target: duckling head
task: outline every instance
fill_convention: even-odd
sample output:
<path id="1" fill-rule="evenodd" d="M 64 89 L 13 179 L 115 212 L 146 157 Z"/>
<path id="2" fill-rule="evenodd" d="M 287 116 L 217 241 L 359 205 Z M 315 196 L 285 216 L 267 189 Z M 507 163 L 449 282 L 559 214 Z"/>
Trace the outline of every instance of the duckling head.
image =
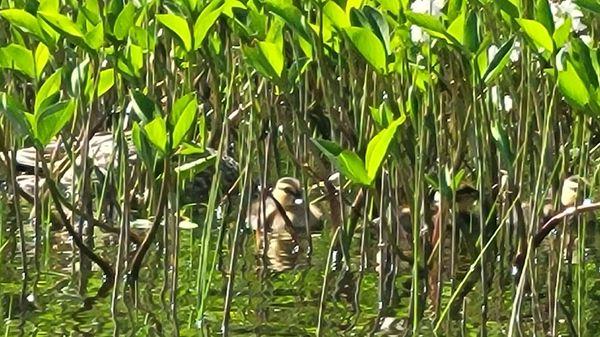
<path id="1" fill-rule="evenodd" d="M 295 178 L 289 177 L 283 177 L 278 180 L 273 189 L 272 194 L 275 199 L 286 209 L 291 207 L 304 204 L 303 193 L 301 185 L 299 180 Z"/>

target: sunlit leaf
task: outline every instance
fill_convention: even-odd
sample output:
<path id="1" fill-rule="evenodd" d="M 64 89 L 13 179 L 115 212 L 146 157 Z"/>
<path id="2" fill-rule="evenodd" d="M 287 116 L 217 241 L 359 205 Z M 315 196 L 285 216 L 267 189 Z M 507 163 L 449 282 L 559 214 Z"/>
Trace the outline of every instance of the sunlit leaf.
<path id="1" fill-rule="evenodd" d="M 266 6 L 268 10 L 282 18 L 294 31 L 308 41 L 310 38 L 308 34 L 304 23 L 303 22 L 303 15 L 301 11 L 293 5 L 293 2 L 286 1 L 282 0 L 266 0 Z"/>
<path id="2" fill-rule="evenodd" d="M 405 121 L 406 117 L 404 114 L 401 117 L 395 120 L 387 127 L 381 131 L 368 142 L 365 158 L 365 162 L 367 174 L 370 181 L 373 181 L 387 153 L 388 146 L 393 138 L 398 127 L 400 125 Z"/>
<path id="3" fill-rule="evenodd" d="M 210 5 L 218 2 L 213 2 L 205 7 L 198 17 L 194 25 L 194 49 L 200 48 L 209 30 L 211 29 L 222 12 L 222 7 L 214 8 Z"/>
<path id="4" fill-rule="evenodd" d="M 39 79 L 50 57 L 50 53 L 48 48 L 44 43 L 40 42 L 37 47 L 35 51 L 34 57 L 36 72 L 36 77 Z"/>
<path id="5" fill-rule="evenodd" d="M 41 86 L 36 95 L 34 107 L 34 113 L 37 113 L 40 107 L 45 100 L 59 91 L 61 86 L 62 74 L 62 68 L 59 68 L 57 71 L 46 79 Z"/>
<path id="6" fill-rule="evenodd" d="M 557 48 L 561 48 L 563 46 L 568 42 L 571 31 L 572 25 L 572 21 L 571 17 L 566 17 L 562 25 L 555 30 L 552 37 L 555 43 Z"/>
<path id="7" fill-rule="evenodd" d="M 102 46 L 104 42 L 104 27 L 102 22 L 100 22 L 89 31 L 85 34 L 85 41 L 88 46 L 93 50 L 99 50 Z"/>
<path id="8" fill-rule="evenodd" d="M 540 23 L 534 20 L 524 19 L 517 19 L 517 21 L 525 33 L 534 44 L 536 50 L 543 49 L 549 52 L 554 52 L 554 46 L 553 41 L 549 33 L 544 26 Z"/>
<path id="9" fill-rule="evenodd" d="M 366 61 L 378 71 L 384 73 L 387 71 L 386 52 L 383 44 L 373 32 L 366 28 L 360 27 L 346 27 L 345 31 L 353 45 Z"/>
<path id="10" fill-rule="evenodd" d="M 173 140 L 172 143 L 172 147 L 175 148 L 180 144 L 184 137 L 189 131 L 193 124 L 197 109 L 197 102 L 196 98 L 194 94 L 189 94 L 184 97 L 183 103 L 176 107 L 175 103 L 172 113 L 175 115 L 175 126 L 173 130 L 172 136 Z"/>
<path id="11" fill-rule="evenodd" d="M 36 114 L 36 126 L 35 131 L 37 140 L 41 146 L 46 146 L 71 119 L 75 110 L 76 105 L 74 100 L 70 100 L 57 103 L 48 107 L 42 111 Z"/>
<path id="12" fill-rule="evenodd" d="M 577 73 L 572 63 L 568 60 L 566 60 L 564 69 L 558 72 L 558 85 L 560 90 L 563 94 L 568 102 L 575 106 L 575 107 L 582 108 L 590 102 L 590 96 L 585 84 Z"/>
<path id="13" fill-rule="evenodd" d="M 117 40 L 124 40 L 128 36 L 130 28 L 134 25 L 135 13 L 136 9 L 134 3 L 129 1 L 123 8 L 117 17 L 113 29 L 113 34 Z"/>
<path id="14" fill-rule="evenodd" d="M 159 116 L 144 126 L 144 130 L 149 140 L 161 153 L 166 154 L 167 150 L 168 135 L 165 120 Z"/>
<path id="15" fill-rule="evenodd" d="M 334 1 L 328 1 L 323 8 L 323 13 L 331 22 L 336 28 L 340 29 L 345 28 L 350 26 L 350 21 L 348 16 L 344 10 Z"/>
<path id="16" fill-rule="evenodd" d="M 156 16 L 158 21 L 162 24 L 173 33 L 174 33 L 186 51 L 190 51 L 192 47 L 192 38 L 188 24 L 186 20 L 182 17 L 172 14 L 157 14 Z"/>
<path id="17" fill-rule="evenodd" d="M 360 184 L 369 186 L 372 181 L 369 177 L 367 171 L 365 170 L 364 163 L 356 153 L 348 150 L 345 150 L 337 157 L 339 165 L 339 169 L 342 174 L 352 181 Z"/>
<path id="18" fill-rule="evenodd" d="M 101 71 L 99 77 L 98 85 L 97 90 L 97 97 L 100 97 L 109 90 L 114 85 L 114 81 L 115 77 L 113 68 L 109 68 Z"/>
<path id="19" fill-rule="evenodd" d="M 243 50 L 248 62 L 252 66 L 264 76 L 273 80 L 281 78 L 284 65 L 284 59 L 283 50 L 281 50 L 277 44 L 269 42 L 261 42 L 263 41 L 257 43 L 257 47 L 244 47 Z"/>
<path id="20" fill-rule="evenodd" d="M 13 25 L 18 27 L 24 31 L 34 34 L 37 38 L 43 40 L 44 38 L 41 28 L 36 17 L 24 10 L 20 9 L 6 9 L 4 10 L 0 10 L 0 16 L 7 20 Z"/>
<path id="21" fill-rule="evenodd" d="M 34 67 L 34 61 L 32 52 L 28 49 L 20 45 L 14 43 L 0 49 L 0 67 L 8 69 L 14 69 L 19 71 L 27 75 L 32 78 L 36 77 L 36 73 Z"/>
<path id="22" fill-rule="evenodd" d="M 57 12 L 53 12 L 39 11 L 38 13 L 45 21 L 62 34 L 68 37 L 80 38 L 84 38 L 84 35 L 78 26 L 69 18 Z"/>

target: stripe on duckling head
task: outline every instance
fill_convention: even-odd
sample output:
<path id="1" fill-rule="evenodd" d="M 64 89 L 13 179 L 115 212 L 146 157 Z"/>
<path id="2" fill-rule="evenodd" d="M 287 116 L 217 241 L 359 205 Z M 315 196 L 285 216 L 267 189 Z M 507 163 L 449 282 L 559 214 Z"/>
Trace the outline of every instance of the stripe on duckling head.
<path id="1" fill-rule="evenodd" d="M 284 190 L 286 188 L 291 188 L 295 190 L 300 190 L 301 188 L 299 180 L 295 178 L 291 177 L 283 177 L 278 180 L 276 184 L 276 188 Z"/>

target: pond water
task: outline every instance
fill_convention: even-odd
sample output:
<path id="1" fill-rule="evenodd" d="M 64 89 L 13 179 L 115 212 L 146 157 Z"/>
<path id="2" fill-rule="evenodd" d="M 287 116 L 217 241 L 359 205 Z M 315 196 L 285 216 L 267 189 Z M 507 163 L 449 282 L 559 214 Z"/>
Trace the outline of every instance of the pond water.
<path id="1" fill-rule="evenodd" d="M 145 261 L 136 292 L 120 289 L 115 308 L 110 295 L 97 300 L 91 308 L 83 308 L 84 298 L 78 293 L 77 260 L 68 234 L 60 231 L 49 233 L 47 251 L 43 254 L 39 274 L 33 268 L 33 232 L 30 224 L 26 223 L 26 245 L 29 261 L 28 303 L 24 306 L 19 305 L 22 286 L 20 247 L 7 244 L 9 222 L 4 208 L 2 217 L 4 231 L 0 270 L 0 312 L 2 316 L 2 333 L 6 336 L 174 336 L 221 335 L 229 274 L 225 272 L 229 267 L 233 229 L 226 231 L 221 258 L 214 271 L 206 303 L 206 313 L 202 321 L 198 320 L 196 309 L 198 302 L 197 283 L 201 228 L 181 231 L 176 306 L 170 301 L 169 284 L 164 284 L 165 276 L 172 277 L 165 271 L 160 246 L 154 245 Z M 272 238 L 265 260 L 257 253 L 254 235 L 243 232 L 235 267 L 231 306 L 227 328 L 230 336 L 314 336 L 320 323 L 320 333 L 325 336 L 407 335 L 411 300 L 410 292 L 411 266 L 404 262 L 395 267 L 399 272 L 385 290 L 390 296 L 385 308 L 381 311 L 379 275 L 377 265 L 377 242 L 373 238 L 366 255 L 367 267 L 360 271 L 361 254 L 357 243 L 351 251 L 351 271 L 329 260 L 332 268 L 328 268 L 328 254 L 333 234 L 328 227 L 323 232 L 312 235 L 313 252 L 308 256 L 306 236 L 297 252 L 288 237 Z M 514 284 L 505 260 L 494 264 L 495 272 L 488 296 L 486 334 L 490 336 L 506 335 L 514 291 Z M 451 313 L 443 335 L 454 336 L 475 336 L 481 333 L 481 288 L 477 284 Z M 593 318 L 600 314 L 600 281 L 596 280 L 598 275 L 596 249 L 587 249 L 586 268 L 589 272 L 586 286 L 587 306 L 583 316 L 589 318 L 588 332 L 600 325 Z M 117 236 L 98 234 L 95 248 L 104 258 L 115 259 L 117 252 Z M 423 336 L 432 336 L 434 311 L 429 307 L 425 310 L 419 333 Z M 87 294 L 94 294 L 101 285 L 102 272 L 93 268 Z M 569 335 L 569 319 L 559 319 L 558 331 Z M 538 310 L 545 316 L 545 289 L 541 290 Z M 463 276 L 470 264 L 463 255 L 458 274 Z M 531 327 L 531 317 L 523 314 L 524 336 Z M 548 262 L 543 253 L 537 261 L 542 272 Z M 447 303 L 450 294 L 447 282 L 442 295 L 442 303 Z M 215 228 L 210 247 L 216 244 L 219 231 Z M 523 311 L 531 310 L 530 297 L 523 305 Z M 322 305 L 321 296 L 327 268 L 327 280 Z"/>

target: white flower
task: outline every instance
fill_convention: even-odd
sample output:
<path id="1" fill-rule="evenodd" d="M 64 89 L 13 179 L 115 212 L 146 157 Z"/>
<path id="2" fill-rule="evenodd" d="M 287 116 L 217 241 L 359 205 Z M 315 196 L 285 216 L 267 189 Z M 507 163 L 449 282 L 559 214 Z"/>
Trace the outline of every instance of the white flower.
<path id="1" fill-rule="evenodd" d="M 582 23 L 583 12 L 580 9 L 578 5 L 574 3 L 570 0 L 565 0 L 559 3 L 551 2 L 551 11 L 554 18 L 554 22 L 557 27 L 560 27 L 564 22 L 566 17 L 570 17 L 572 20 L 571 31 L 576 32 L 581 32 L 587 29 L 586 25 Z"/>
<path id="2" fill-rule="evenodd" d="M 504 111 L 509 112 L 513 107 L 513 103 L 512 98 L 508 95 L 504 95 L 502 98 L 502 103 L 500 100 L 500 92 L 498 86 L 493 86 L 495 87 L 490 88 L 490 96 L 492 103 L 495 107 L 501 108 Z"/>
<path id="3" fill-rule="evenodd" d="M 499 49 L 498 48 L 498 47 L 492 44 L 488 49 L 487 54 L 488 52 L 488 63 L 491 62 L 497 53 Z"/>
<path id="4" fill-rule="evenodd" d="M 439 16 L 441 13 L 446 1 L 444 0 L 415 0 L 410 6 L 411 11 L 415 13 L 419 13 L 423 14 L 426 13 L 435 16 Z M 411 40 L 415 43 L 420 43 L 425 42 L 429 40 L 429 35 L 420 27 L 411 24 L 410 30 Z"/>
<path id="5" fill-rule="evenodd" d="M 417 13 L 427 13 L 438 17 L 441 13 L 441 11 L 445 4 L 445 0 L 416 0 L 411 4 L 410 8 L 412 12 Z"/>
<path id="6" fill-rule="evenodd" d="M 509 57 L 512 62 L 516 62 L 520 59 L 521 49 L 520 43 L 519 41 L 515 41 L 513 45 L 513 47 Z"/>
<path id="7" fill-rule="evenodd" d="M 425 42 L 429 40 L 429 36 L 426 32 L 425 33 L 421 27 L 415 25 L 411 25 L 410 29 L 410 33 L 411 39 L 414 43 L 420 43 Z"/>
<path id="8" fill-rule="evenodd" d="M 589 47 L 592 47 L 593 40 L 592 40 L 591 36 L 586 34 L 587 35 L 583 35 L 579 36 L 582 41 Z"/>

